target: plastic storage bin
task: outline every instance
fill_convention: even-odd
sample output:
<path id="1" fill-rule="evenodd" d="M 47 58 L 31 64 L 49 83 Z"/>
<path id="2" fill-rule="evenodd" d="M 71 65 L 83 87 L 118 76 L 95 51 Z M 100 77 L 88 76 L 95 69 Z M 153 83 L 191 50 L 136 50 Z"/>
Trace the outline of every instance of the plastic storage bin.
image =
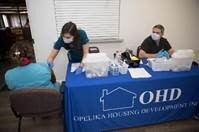
<path id="1" fill-rule="evenodd" d="M 88 54 L 86 58 L 83 60 L 86 76 L 88 78 L 103 77 L 108 76 L 109 67 L 110 63 L 110 60 L 105 53 L 91 53 L 93 54 Z"/>
<path id="2" fill-rule="evenodd" d="M 174 71 L 190 71 L 191 69 L 192 64 L 193 60 L 193 52 L 194 54 L 193 50 L 189 49 L 184 49 L 186 50 L 178 50 L 173 54 L 171 60 L 170 58 L 171 70 Z"/>
<path id="3" fill-rule="evenodd" d="M 151 69 L 152 68 L 153 71 L 169 71 L 170 69 L 170 65 L 168 59 L 164 58 L 151 58 L 149 59 L 148 60 L 148 65 Z"/>

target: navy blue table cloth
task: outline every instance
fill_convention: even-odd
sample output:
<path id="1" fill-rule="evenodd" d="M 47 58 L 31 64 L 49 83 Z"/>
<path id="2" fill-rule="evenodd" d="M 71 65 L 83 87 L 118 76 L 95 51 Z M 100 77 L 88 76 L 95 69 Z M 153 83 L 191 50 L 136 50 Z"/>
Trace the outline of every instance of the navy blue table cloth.
<path id="1" fill-rule="evenodd" d="M 199 100 L 199 67 L 193 67 L 191 71 L 183 72 L 154 72 L 147 67 L 143 66 L 152 76 L 151 78 L 132 79 L 129 73 L 126 75 L 115 76 L 109 75 L 108 77 L 89 79 L 85 77 L 85 72 L 78 76 L 70 72 L 71 66 L 69 63 L 67 71 L 65 87 L 64 98 L 65 127 L 67 132 L 96 132 L 124 128 L 157 123 L 172 120 L 191 118 L 196 111 Z"/>

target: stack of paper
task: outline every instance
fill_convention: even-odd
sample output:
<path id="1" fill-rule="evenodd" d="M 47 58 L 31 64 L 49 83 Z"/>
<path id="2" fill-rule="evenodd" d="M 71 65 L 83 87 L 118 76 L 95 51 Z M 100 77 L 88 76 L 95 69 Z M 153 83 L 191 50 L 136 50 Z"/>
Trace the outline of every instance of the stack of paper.
<path id="1" fill-rule="evenodd" d="M 129 68 L 129 71 L 132 78 L 148 78 L 152 76 L 143 68 Z"/>

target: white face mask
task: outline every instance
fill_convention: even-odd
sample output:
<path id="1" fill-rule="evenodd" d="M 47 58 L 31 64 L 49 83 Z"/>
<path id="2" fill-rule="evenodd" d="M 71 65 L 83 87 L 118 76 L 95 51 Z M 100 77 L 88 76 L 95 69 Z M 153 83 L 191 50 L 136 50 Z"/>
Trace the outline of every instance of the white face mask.
<path id="1" fill-rule="evenodd" d="M 157 33 L 152 33 L 151 36 L 154 41 L 160 40 L 160 35 L 156 34 Z"/>
<path id="2" fill-rule="evenodd" d="M 68 39 L 63 37 L 62 36 L 64 43 L 68 44 L 74 41 L 72 40 L 74 39 L 70 38 Z"/>

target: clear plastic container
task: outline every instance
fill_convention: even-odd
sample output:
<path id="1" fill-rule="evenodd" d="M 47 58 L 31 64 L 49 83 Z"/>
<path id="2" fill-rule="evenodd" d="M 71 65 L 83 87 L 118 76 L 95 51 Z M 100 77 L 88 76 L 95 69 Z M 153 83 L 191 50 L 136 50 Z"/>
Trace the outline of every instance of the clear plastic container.
<path id="1" fill-rule="evenodd" d="M 109 67 L 110 63 L 110 60 L 105 53 L 91 53 L 93 54 L 88 54 L 86 58 L 83 60 L 86 76 L 88 78 L 103 77 L 108 76 Z"/>
<path id="2" fill-rule="evenodd" d="M 191 69 L 192 64 L 193 60 L 194 53 L 193 50 L 189 49 L 184 49 L 186 50 L 178 50 L 173 54 L 171 59 L 170 60 L 171 70 L 176 72 L 177 71 L 190 71 Z"/>
<path id="3" fill-rule="evenodd" d="M 119 71 L 120 73 L 124 75 L 125 74 L 127 74 L 128 70 L 128 65 L 126 64 L 122 64 L 121 66 L 120 64 Z"/>
<path id="4" fill-rule="evenodd" d="M 192 64 L 193 60 L 193 58 L 171 58 L 170 60 L 171 66 L 171 70 L 175 72 L 182 71 L 190 71 L 191 69 Z"/>
<path id="5" fill-rule="evenodd" d="M 108 76 L 108 70 L 107 66 L 104 66 L 107 64 L 103 64 L 103 65 L 95 63 L 93 66 L 87 66 L 87 68 L 85 68 L 86 77 L 89 78 L 101 77 L 105 77 Z"/>
<path id="6" fill-rule="evenodd" d="M 194 51 L 191 49 L 180 49 L 182 50 L 177 50 L 177 51 L 173 53 L 172 58 L 193 58 L 194 54 Z"/>
<path id="7" fill-rule="evenodd" d="M 169 62 L 167 58 L 151 58 L 149 59 L 148 60 L 148 65 L 151 69 L 152 68 L 153 71 L 169 71 L 170 70 L 170 66 Z"/>
<path id="8" fill-rule="evenodd" d="M 119 76 L 119 72 L 120 66 L 116 64 L 111 64 L 110 67 L 110 73 L 114 76 Z"/>

